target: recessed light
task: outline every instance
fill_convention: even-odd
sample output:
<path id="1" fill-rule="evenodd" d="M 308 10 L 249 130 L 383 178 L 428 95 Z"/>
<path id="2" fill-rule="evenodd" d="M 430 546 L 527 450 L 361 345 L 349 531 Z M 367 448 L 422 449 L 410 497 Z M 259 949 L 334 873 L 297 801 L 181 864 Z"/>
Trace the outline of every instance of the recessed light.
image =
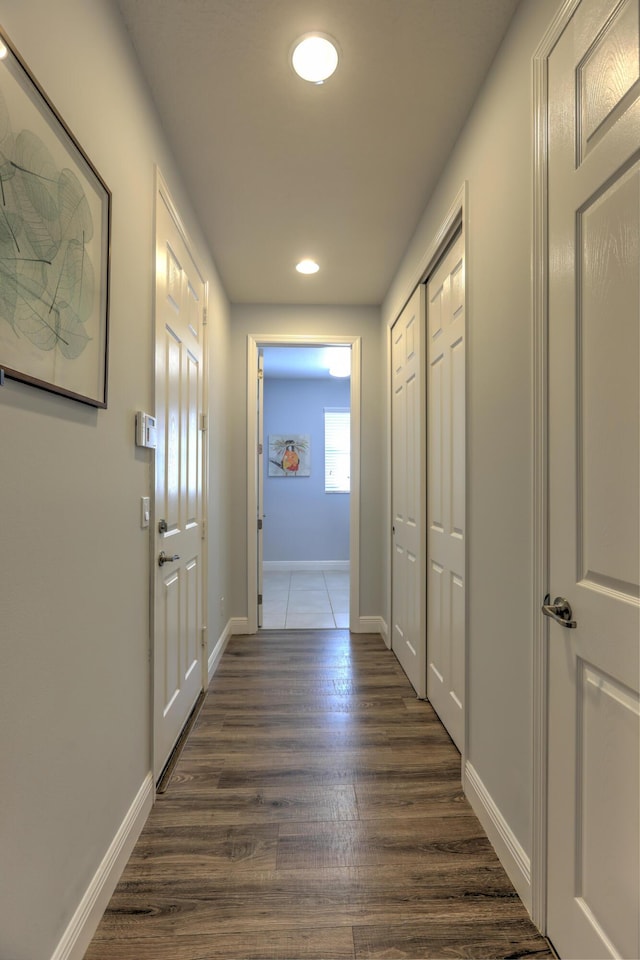
<path id="1" fill-rule="evenodd" d="M 292 66 L 296 73 L 303 79 L 312 83 L 321 84 L 331 76 L 336 69 L 339 57 L 336 43 L 329 36 L 319 33 L 311 33 L 299 38 L 294 45 L 291 56 Z"/>
<path id="2" fill-rule="evenodd" d="M 296 269 L 299 273 L 307 275 L 316 274 L 319 270 L 319 265 L 314 261 L 310 259 L 305 259 L 296 264 Z"/>
<path id="3" fill-rule="evenodd" d="M 7 57 L 8 53 L 8 49 L 5 44 L 0 41 L 0 59 L 4 59 Z"/>

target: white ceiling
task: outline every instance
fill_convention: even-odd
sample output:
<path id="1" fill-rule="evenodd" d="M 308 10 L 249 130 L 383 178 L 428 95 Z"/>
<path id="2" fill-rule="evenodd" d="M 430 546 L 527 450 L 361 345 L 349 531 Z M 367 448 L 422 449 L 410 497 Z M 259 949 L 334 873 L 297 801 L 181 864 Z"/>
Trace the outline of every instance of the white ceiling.
<path id="1" fill-rule="evenodd" d="M 518 0 L 117 0 L 199 215 L 230 301 L 237 303 L 380 304 L 504 34 Z M 294 40 L 313 29 L 335 36 L 343 54 L 335 75 L 322 86 L 305 83 L 294 74 L 287 59 Z M 319 260 L 321 272 L 305 278 L 295 273 L 294 264 L 307 255 Z"/>

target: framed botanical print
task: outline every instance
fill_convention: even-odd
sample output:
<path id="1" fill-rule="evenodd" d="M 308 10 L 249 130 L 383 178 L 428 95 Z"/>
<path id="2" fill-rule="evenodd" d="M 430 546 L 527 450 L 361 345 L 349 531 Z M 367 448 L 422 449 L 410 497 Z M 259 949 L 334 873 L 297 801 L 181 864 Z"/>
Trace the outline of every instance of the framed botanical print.
<path id="1" fill-rule="evenodd" d="M 0 30 L 0 365 L 6 376 L 97 407 L 107 406 L 109 271 L 111 195 L 100 175 L 5 35 Z"/>

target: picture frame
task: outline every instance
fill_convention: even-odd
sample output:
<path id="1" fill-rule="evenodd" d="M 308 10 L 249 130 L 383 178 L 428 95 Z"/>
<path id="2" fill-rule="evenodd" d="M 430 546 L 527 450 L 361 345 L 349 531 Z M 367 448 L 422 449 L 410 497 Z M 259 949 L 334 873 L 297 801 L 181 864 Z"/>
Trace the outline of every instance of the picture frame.
<path id="1" fill-rule="evenodd" d="M 2 29 L 0 29 L 0 367 L 8 377 L 98 408 L 107 407 L 111 209 L 111 194 L 106 184 Z"/>
<path id="2" fill-rule="evenodd" d="M 268 440 L 268 476 L 297 478 L 309 477 L 311 472 L 310 454 L 311 450 L 311 437 L 307 434 L 270 434 Z"/>

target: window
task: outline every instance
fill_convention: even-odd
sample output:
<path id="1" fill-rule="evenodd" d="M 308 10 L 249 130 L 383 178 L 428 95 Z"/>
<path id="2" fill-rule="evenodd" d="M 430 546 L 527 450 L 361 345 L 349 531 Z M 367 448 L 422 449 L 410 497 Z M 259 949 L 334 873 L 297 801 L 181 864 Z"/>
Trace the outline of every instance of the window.
<path id="1" fill-rule="evenodd" d="M 324 408 L 325 440 L 325 493 L 350 493 L 350 412 L 348 408 Z"/>

